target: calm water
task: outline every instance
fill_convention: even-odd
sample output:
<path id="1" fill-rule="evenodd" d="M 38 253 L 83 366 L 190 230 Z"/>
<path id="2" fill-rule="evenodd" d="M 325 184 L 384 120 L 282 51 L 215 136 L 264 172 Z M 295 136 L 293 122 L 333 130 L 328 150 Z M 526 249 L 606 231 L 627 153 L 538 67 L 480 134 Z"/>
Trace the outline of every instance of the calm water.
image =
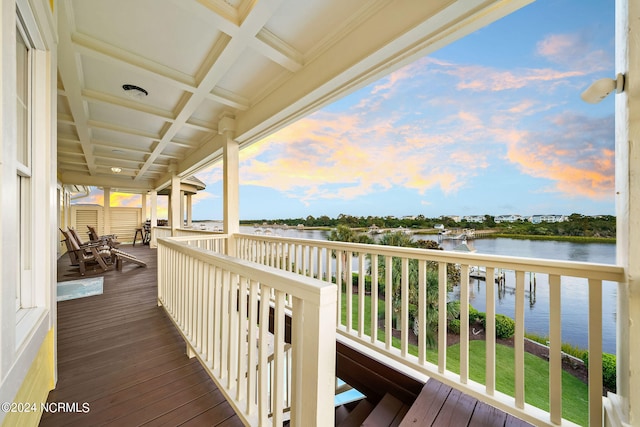
<path id="1" fill-rule="evenodd" d="M 615 244 L 560 242 L 498 238 L 496 239 L 478 239 L 470 242 L 480 254 L 489 254 L 611 264 L 615 264 Z M 583 348 L 587 347 L 588 339 L 587 328 L 588 316 L 587 311 L 588 303 L 587 280 L 563 277 L 561 294 L 562 340 Z M 534 278 L 526 274 L 525 327 L 526 331 L 548 336 L 549 314 L 549 292 L 547 275 L 535 275 L 536 287 L 535 292 L 529 292 L 529 281 Z M 617 284 L 610 282 L 603 282 L 603 352 L 615 353 L 616 327 L 616 302 Z M 515 314 L 515 273 L 506 271 L 506 292 L 499 295 L 496 289 L 496 312 L 513 318 Z M 486 307 L 485 283 L 471 278 L 470 283 L 470 302 L 478 311 L 485 311 Z M 329 232 L 316 230 L 276 229 L 275 234 L 285 237 L 326 240 Z M 460 242 L 449 240 L 440 245 L 446 250 L 453 249 Z M 251 234 L 255 233 L 255 228 L 251 226 L 241 226 L 241 232 Z M 450 294 L 450 299 L 458 299 L 460 291 L 458 286 Z M 438 236 L 414 236 L 414 239 L 434 239 Z"/>

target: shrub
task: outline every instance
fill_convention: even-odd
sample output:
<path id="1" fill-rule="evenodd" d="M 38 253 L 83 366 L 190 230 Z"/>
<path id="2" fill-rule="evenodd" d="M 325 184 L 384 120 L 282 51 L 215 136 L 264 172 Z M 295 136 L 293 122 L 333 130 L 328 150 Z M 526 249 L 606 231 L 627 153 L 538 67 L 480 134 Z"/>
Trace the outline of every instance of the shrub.
<path id="1" fill-rule="evenodd" d="M 371 290 L 371 276 L 367 275 L 365 275 L 365 292 L 370 294 Z M 352 285 L 356 288 L 359 284 L 359 274 L 357 273 L 352 273 Z"/>
<path id="2" fill-rule="evenodd" d="M 612 354 L 604 353 L 603 352 L 602 357 L 603 384 L 609 391 L 616 391 L 616 356 Z M 584 361 L 586 366 L 588 367 L 588 352 L 584 351 Z"/>
<path id="3" fill-rule="evenodd" d="M 507 339 L 512 337 L 515 332 L 515 321 L 509 317 L 501 314 L 496 314 L 495 319 L 496 338 Z M 486 315 L 482 317 L 482 323 L 486 330 Z"/>
<path id="4" fill-rule="evenodd" d="M 484 318 L 484 313 L 479 312 L 479 311 L 469 304 L 469 324 L 471 325 Z"/>
<path id="5" fill-rule="evenodd" d="M 459 300 L 454 300 L 456 301 L 451 301 L 447 303 L 447 316 L 448 320 L 458 319 L 460 315 L 460 304 Z"/>
<path id="6" fill-rule="evenodd" d="M 460 320 L 458 319 L 453 319 L 448 322 L 448 328 L 449 332 L 456 334 L 459 334 L 460 332 Z"/>

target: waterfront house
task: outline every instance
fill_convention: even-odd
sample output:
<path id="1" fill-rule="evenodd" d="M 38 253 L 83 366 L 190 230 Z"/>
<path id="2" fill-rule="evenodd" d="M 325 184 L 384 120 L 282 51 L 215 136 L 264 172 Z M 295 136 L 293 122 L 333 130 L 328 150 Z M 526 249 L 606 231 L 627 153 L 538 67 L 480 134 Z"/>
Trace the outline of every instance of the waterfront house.
<path id="1" fill-rule="evenodd" d="M 529 221 L 535 224 L 539 224 L 543 222 L 555 223 L 559 222 L 563 222 L 568 218 L 564 215 L 550 214 L 546 215 L 532 215 Z"/>
<path id="2" fill-rule="evenodd" d="M 293 425 L 331 425 L 334 421 L 335 369 L 377 403 L 391 399 L 419 399 L 421 395 L 452 388 L 445 412 L 451 417 L 476 412 L 504 420 L 504 412 L 537 425 L 573 425 L 562 418 L 560 302 L 563 277 L 584 277 L 590 292 L 589 320 L 590 380 L 588 413 L 592 424 L 640 426 L 640 223 L 640 162 L 640 72 L 640 5 L 637 1 L 616 0 L 616 70 L 626 76 L 623 93 L 616 94 L 616 150 L 617 266 L 534 260 L 334 242 L 319 242 L 239 234 L 238 191 L 239 151 L 315 110 L 526 5 L 530 0 L 445 1 L 293 0 L 147 0 L 1 0 L 2 44 L 0 82 L 2 143 L 0 348 L 0 424 L 8 426 L 37 426 L 49 392 L 62 382 L 57 367 L 64 343 L 57 340 L 66 319 L 57 319 L 56 264 L 60 249 L 58 227 L 70 226 L 70 189 L 95 185 L 105 189 L 105 213 L 109 215 L 109 193 L 116 190 L 149 195 L 151 207 L 152 245 L 157 251 L 157 309 L 168 317 L 185 344 L 187 355 L 205 370 L 242 423 L 257 425 L 282 424 L 286 415 Z M 489 277 L 499 268 L 516 271 L 516 293 L 523 298 L 525 272 L 548 274 L 552 285 L 548 409 L 534 408 L 526 402 L 524 375 L 524 305 L 516 308 L 514 397 L 497 392 L 493 316 L 496 307 L 487 307 L 486 380 L 482 385 L 469 378 L 468 307 L 461 303 L 460 370 L 454 373 L 446 364 L 446 328 L 440 328 L 438 361 L 429 360 L 422 344 L 417 355 L 410 353 L 408 271 L 411 259 L 423 272 L 431 261 L 439 265 L 439 305 L 446 304 L 446 264 L 460 264 L 463 303 L 470 265 L 484 268 Z M 182 229 L 181 181 L 220 159 L 224 166 L 224 234 Z M 365 317 L 364 258 L 370 256 L 383 261 L 391 284 L 391 261 L 400 259 L 399 344 L 377 334 L 379 324 Z M 617 391 L 601 398 L 601 281 L 618 281 Z M 171 187 L 170 226 L 157 227 L 157 196 Z M 350 278 L 359 268 L 358 293 L 346 285 L 344 305 L 331 278 Z M 428 383 L 423 389 L 393 388 L 399 378 Z M 409 403 L 404 404 L 411 420 L 428 414 Z M 160 375 L 154 392 L 167 394 L 172 388 Z M 383 323 L 388 332 L 392 326 L 390 297 Z M 113 353 L 111 363 L 128 361 L 125 350 Z M 420 305 L 415 316 L 425 326 L 426 307 Z M 136 337 L 148 347 L 156 347 L 144 334 Z M 376 315 L 378 294 L 371 293 L 372 309 Z M 418 343 L 425 343 L 425 328 L 418 331 Z M 446 323 L 445 310 L 440 311 L 439 323 Z M 341 313 L 356 321 L 342 323 Z M 385 387 L 369 384 L 379 378 Z M 110 340 L 99 334 L 93 342 Z M 376 395 L 387 389 L 391 397 Z M 131 405 L 142 403 L 133 395 Z M 100 389 L 114 387 L 105 381 Z"/>
<path id="3" fill-rule="evenodd" d="M 462 219 L 463 220 L 469 222 L 481 223 L 484 222 L 485 218 L 485 216 L 483 215 L 471 215 L 467 216 L 463 216 Z"/>
<path id="4" fill-rule="evenodd" d="M 497 223 L 507 222 L 512 223 L 518 221 L 522 219 L 522 215 L 512 214 L 510 215 L 499 215 L 494 218 L 494 221 Z"/>

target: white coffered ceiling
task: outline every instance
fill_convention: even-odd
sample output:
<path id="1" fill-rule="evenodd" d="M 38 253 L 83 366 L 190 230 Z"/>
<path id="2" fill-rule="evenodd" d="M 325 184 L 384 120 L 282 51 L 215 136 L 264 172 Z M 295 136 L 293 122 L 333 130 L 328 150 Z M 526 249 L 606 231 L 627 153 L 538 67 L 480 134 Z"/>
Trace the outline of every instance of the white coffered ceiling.
<path id="1" fill-rule="evenodd" d="M 171 164 L 183 177 L 220 158 L 222 137 L 218 132 L 218 122 L 222 114 L 236 118 L 235 138 L 242 147 L 257 141 L 274 131 L 368 83 L 479 28 L 527 4 L 532 0 L 396 0 L 63 0 L 58 3 L 58 174 L 64 184 L 109 186 L 139 191 L 163 187 L 170 179 Z M 139 99 L 130 98 L 121 87 L 129 83 L 145 89 L 149 95 Z M 123 169 L 119 174 L 112 173 L 111 166 Z"/>

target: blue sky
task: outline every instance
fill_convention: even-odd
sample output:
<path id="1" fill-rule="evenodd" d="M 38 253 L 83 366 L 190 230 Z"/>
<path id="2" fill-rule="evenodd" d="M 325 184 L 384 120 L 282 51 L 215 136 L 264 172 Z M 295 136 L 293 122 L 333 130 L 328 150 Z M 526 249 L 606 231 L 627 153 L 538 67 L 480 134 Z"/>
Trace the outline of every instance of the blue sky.
<path id="1" fill-rule="evenodd" d="M 596 105 L 584 103 L 578 96 L 590 83 L 602 77 L 614 77 L 614 3 L 609 0 L 539 0 L 517 12 L 453 44 L 415 62 L 272 135 L 241 152 L 240 186 L 240 214 L 242 219 L 266 219 L 346 214 L 355 215 L 401 216 L 422 214 L 426 216 L 485 214 L 614 214 L 614 108 L 613 95 Z M 222 215 L 222 172 L 219 164 L 196 175 L 207 184 L 207 190 L 194 198 L 194 219 L 220 219 Z"/>

